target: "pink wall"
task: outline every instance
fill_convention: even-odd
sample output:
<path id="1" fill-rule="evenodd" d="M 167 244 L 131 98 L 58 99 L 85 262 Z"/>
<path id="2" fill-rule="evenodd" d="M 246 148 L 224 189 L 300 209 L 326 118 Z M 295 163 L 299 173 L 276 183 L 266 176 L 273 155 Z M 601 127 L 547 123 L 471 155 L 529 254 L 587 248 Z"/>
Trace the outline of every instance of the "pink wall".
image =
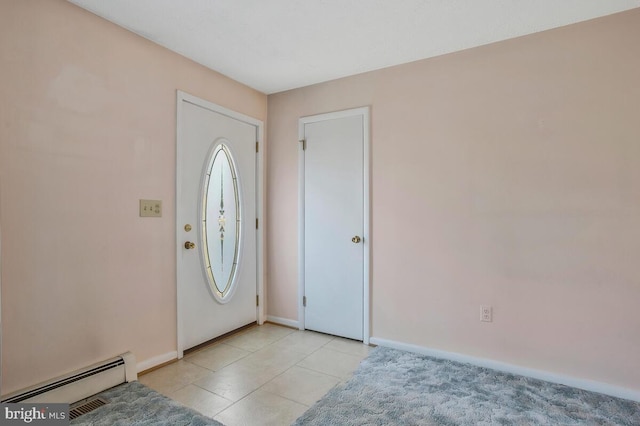
<path id="1" fill-rule="evenodd" d="M 268 245 L 268 315 L 297 320 L 297 119 L 302 116 L 371 104 L 372 108 L 372 336 L 640 390 L 640 308 L 640 267 L 640 83 L 640 8 L 626 13 L 474 49 L 269 96 Z M 480 305 L 493 305 L 494 323 L 480 323 Z"/>
<path id="2" fill-rule="evenodd" d="M 4 394 L 131 349 L 141 362 L 176 350 L 175 249 L 174 225 L 176 88 L 262 120 L 266 120 L 266 96 L 209 70 L 99 18 L 63 0 L 10 0 L 1 2 L 0 21 L 0 210 L 2 233 L 2 390 Z M 138 199 L 162 199 L 165 210 L 162 218 L 138 218 Z"/>

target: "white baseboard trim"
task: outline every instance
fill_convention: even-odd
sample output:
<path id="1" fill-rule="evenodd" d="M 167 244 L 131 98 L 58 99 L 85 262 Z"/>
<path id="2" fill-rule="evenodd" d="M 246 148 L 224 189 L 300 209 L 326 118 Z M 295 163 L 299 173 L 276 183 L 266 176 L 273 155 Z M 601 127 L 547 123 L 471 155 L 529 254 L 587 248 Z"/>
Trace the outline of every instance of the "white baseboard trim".
<path id="1" fill-rule="evenodd" d="M 381 338 L 371 337 L 370 342 L 372 344 L 444 359 L 471 364 L 492 369 L 560 384 L 617 397 L 640 402 L 640 391 L 621 387 L 600 382 L 572 377 L 535 369 L 528 368 L 483 358 L 479 358 L 454 352 L 450 352 L 394 341 Z"/>
<path id="2" fill-rule="evenodd" d="M 153 357 L 141 362 L 137 363 L 137 372 L 139 373 L 167 362 L 177 359 L 177 351 L 173 351 L 164 354 Z"/>
<path id="3" fill-rule="evenodd" d="M 266 321 L 277 324 L 293 328 L 299 329 L 299 321 L 284 318 L 267 315 Z"/>

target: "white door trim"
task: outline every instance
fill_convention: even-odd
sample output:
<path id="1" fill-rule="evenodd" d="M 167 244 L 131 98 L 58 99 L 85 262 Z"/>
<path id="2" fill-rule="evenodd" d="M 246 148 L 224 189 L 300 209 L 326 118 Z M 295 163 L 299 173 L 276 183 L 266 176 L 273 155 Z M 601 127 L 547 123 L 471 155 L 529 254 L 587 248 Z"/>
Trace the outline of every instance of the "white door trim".
<path id="1" fill-rule="evenodd" d="M 370 230 L 370 106 L 357 108 L 299 118 L 298 138 L 301 142 L 304 138 L 304 128 L 306 124 L 322 121 L 357 116 L 363 116 L 363 134 L 364 140 L 363 157 L 363 218 L 364 230 L 363 234 L 364 264 L 363 278 L 364 282 L 363 301 L 363 344 L 369 344 L 370 334 L 370 251 L 371 247 Z M 305 282 L 304 248 L 305 244 L 305 189 L 304 184 L 305 168 L 303 144 L 299 142 L 298 153 L 298 289 L 298 323 L 300 331 L 305 329 L 305 319 L 303 301 Z"/>
<path id="2" fill-rule="evenodd" d="M 246 123 L 256 127 L 256 136 L 259 148 L 256 157 L 256 213 L 259 225 L 256 231 L 257 286 L 256 291 L 260 302 L 257 308 L 256 316 L 258 324 L 263 324 L 265 319 L 264 274 L 265 238 L 264 227 L 264 189 L 263 184 L 265 180 L 264 155 L 265 147 L 263 142 L 264 128 L 263 122 L 254 118 L 234 111 L 184 92 L 177 89 L 176 144 L 176 201 L 174 215 L 177 211 L 177 204 L 179 199 L 178 190 L 181 186 L 181 177 L 177 172 L 177 167 L 183 156 L 180 140 L 182 126 L 181 119 L 184 102 L 190 103 L 212 111 Z M 182 330 L 180 284 L 181 263 L 178 258 L 179 250 L 176 249 L 176 278 L 177 300 L 177 350 L 178 358 L 182 358 L 184 351 L 184 340 Z M 181 224 L 178 224 L 176 214 L 176 248 L 181 238 Z"/>

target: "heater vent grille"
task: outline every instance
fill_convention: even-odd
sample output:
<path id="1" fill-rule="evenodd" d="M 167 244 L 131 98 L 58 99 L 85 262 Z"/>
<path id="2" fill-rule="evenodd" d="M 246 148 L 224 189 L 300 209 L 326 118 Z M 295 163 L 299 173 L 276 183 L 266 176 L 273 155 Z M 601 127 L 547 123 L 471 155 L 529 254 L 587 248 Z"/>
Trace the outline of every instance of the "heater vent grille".
<path id="1" fill-rule="evenodd" d="M 82 415 L 90 412 L 104 405 L 108 404 L 108 401 L 102 398 L 93 398 L 77 406 L 70 409 L 69 413 L 70 421 Z"/>
<path id="2" fill-rule="evenodd" d="M 6 399 L 1 401 L 4 403 L 18 403 L 61 387 L 69 385 L 73 383 L 111 369 L 125 365 L 125 361 L 121 358 L 118 359 L 103 365 L 91 369 L 40 387 Z"/>
<path id="3" fill-rule="evenodd" d="M 116 357 L 89 366 L 64 375 L 5 396 L 1 403 L 17 403 L 21 402 L 38 403 L 72 403 L 78 401 L 82 401 L 105 390 L 126 382 L 130 382 L 137 379 L 135 358 L 131 352 L 127 352 Z"/>

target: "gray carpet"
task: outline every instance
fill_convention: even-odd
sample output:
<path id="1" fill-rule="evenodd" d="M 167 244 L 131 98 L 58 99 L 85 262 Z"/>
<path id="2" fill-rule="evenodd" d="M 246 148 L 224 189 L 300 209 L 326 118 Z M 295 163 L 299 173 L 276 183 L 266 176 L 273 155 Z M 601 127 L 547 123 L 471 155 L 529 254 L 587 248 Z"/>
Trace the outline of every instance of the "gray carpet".
<path id="1" fill-rule="evenodd" d="M 488 369 L 381 347 L 373 349 L 347 383 L 332 390 L 299 418 L 294 425 L 464 425 L 640 425 L 640 403 Z"/>
<path id="2" fill-rule="evenodd" d="M 135 382 L 126 383 L 103 392 L 99 396 L 109 401 L 110 403 L 71 421 L 71 425 L 130 426 L 162 426 L 177 425 L 184 426 L 188 425 L 197 426 L 213 425 L 218 426 L 222 424 L 172 400 L 135 381 Z"/>

